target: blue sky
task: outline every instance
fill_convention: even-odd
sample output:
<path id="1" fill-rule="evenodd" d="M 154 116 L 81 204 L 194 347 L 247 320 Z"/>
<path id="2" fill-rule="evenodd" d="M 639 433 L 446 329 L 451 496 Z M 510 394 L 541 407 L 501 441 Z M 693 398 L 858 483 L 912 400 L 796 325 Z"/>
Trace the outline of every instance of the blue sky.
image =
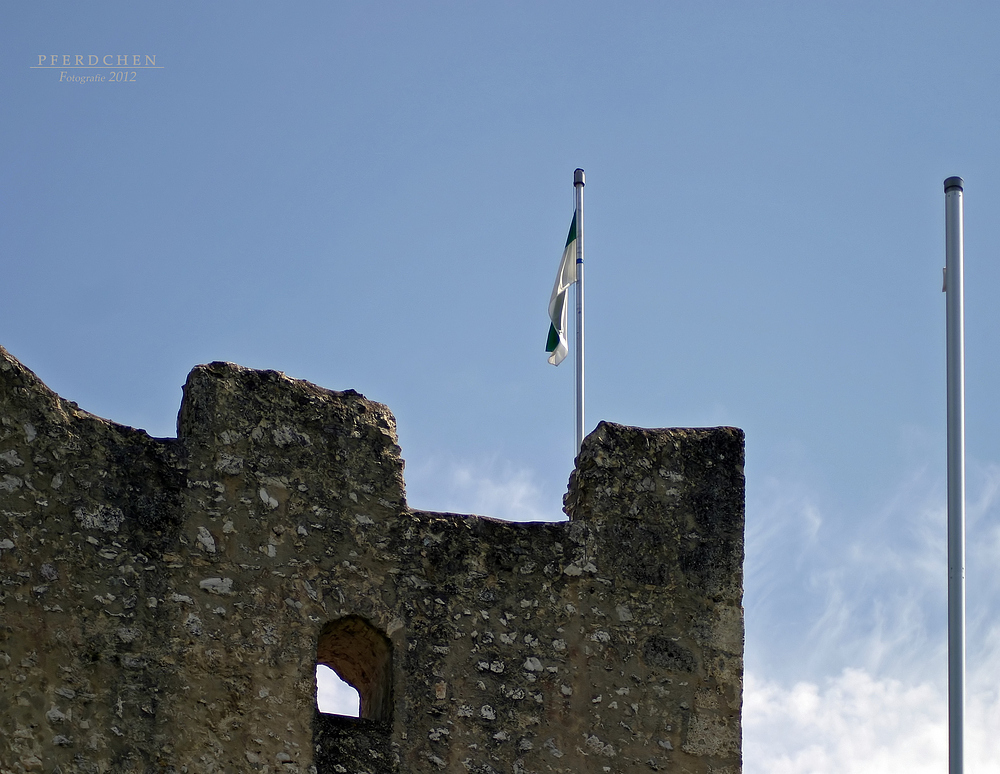
<path id="1" fill-rule="evenodd" d="M 996 353 L 1000 178 L 998 101 L 1000 8 L 977 2 L 653 3 L 110 3 L 8 3 L 0 9 L 0 166 L 0 251 L 5 267 L 0 342 L 60 394 L 96 414 L 164 436 L 173 435 L 182 382 L 192 365 L 217 359 L 279 370 L 333 389 L 355 389 L 390 406 L 397 418 L 412 506 L 532 520 L 558 518 L 573 455 L 573 361 L 553 369 L 545 359 L 546 306 L 571 215 L 573 168 L 587 171 L 588 430 L 601 418 L 648 427 L 735 424 L 747 432 L 747 684 L 744 751 L 746 772 L 939 772 L 945 756 L 945 542 L 943 179 L 958 174 L 966 180 L 967 400 L 969 471 L 970 771 L 986 771 L 999 760 L 1000 685 L 1000 448 L 1000 365 Z M 159 70 L 140 70 L 132 83 L 59 83 L 59 70 L 32 69 L 41 54 L 155 54 Z"/>

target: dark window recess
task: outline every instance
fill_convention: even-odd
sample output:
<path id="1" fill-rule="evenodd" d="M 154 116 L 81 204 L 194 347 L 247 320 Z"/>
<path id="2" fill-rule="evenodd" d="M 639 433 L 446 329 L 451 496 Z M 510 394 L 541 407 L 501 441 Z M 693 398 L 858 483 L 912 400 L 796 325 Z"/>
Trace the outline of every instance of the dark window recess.
<path id="1" fill-rule="evenodd" d="M 360 718 L 315 712 L 313 725 L 314 761 L 318 774 L 343 770 L 387 774 L 397 771 L 390 745 L 393 713 L 392 692 L 392 656 L 391 643 L 385 635 L 362 617 L 351 615 L 327 623 L 321 631 L 317 645 L 317 665 L 324 665 L 335 671 L 342 680 L 356 689 L 360 699 Z"/>
<path id="2" fill-rule="evenodd" d="M 324 665 L 334 670 L 341 679 L 355 688 L 360 696 L 360 718 L 381 721 L 391 720 L 392 710 L 391 687 L 392 683 L 391 644 L 387 637 L 362 617 L 351 615 L 327 623 L 321 631 L 317 646 L 317 664 Z"/>

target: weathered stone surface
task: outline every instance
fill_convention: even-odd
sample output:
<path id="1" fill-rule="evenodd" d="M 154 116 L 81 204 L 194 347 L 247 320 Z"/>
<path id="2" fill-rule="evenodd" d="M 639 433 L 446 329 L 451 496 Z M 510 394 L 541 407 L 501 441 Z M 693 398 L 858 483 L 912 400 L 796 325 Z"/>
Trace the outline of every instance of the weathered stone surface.
<path id="1" fill-rule="evenodd" d="M 0 774 L 11 772 L 534 772 L 739 772 L 743 642 L 742 593 L 743 509 L 742 434 L 735 429 L 643 430 L 602 423 L 586 441 L 566 497 L 567 523 L 526 524 L 408 509 L 393 418 L 387 409 L 353 392 L 333 392 L 277 374 L 218 363 L 196 368 L 187 380 L 176 439 L 162 439 L 94 417 L 56 395 L 0 348 Z M 314 671 L 318 659 L 350 677 L 369 697 L 368 718 L 346 719 L 316 713 Z"/>

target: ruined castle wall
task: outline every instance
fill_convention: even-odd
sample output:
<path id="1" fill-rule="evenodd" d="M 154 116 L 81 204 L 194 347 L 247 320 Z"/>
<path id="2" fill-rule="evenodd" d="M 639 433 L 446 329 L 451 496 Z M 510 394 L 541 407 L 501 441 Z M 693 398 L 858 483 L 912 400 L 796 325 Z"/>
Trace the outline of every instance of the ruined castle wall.
<path id="1" fill-rule="evenodd" d="M 743 624 L 741 603 L 743 534 L 742 434 L 735 429 L 642 430 L 603 423 L 586 440 L 566 496 L 567 522 L 527 524 L 408 510 L 393 418 L 387 409 L 353 392 L 331 392 L 283 375 L 216 363 L 193 370 L 186 385 L 176 439 L 158 439 L 89 415 L 54 394 L 0 348 L 0 773 L 13 772 L 496 772 L 509 773 L 662 771 L 737 774 L 740 769 Z M 368 718 L 346 719 L 316 713 L 314 674 L 318 656 L 370 686 Z"/>

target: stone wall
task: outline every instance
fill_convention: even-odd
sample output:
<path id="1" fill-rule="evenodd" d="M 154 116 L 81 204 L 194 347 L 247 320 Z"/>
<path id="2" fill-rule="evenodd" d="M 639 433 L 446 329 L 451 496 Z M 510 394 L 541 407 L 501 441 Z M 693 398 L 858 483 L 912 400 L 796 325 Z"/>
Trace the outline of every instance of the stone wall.
<path id="1" fill-rule="evenodd" d="M 509 523 L 487 518 L 415 511 L 406 506 L 400 453 L 390 411 L 354 392 L 331 392 L 281 374 L 218 363 L 194 368 L 185 386 L 176 439 L 157 439 L 91 415 L 56 395 L 0 348 L 0 772 L 86 772 L 499 772 L 503 774 L 666 771 L 696 774 L 737 774 L 741 767 L 743 484 L 743 434 L 736 429 L 644 430 L 602 423 L 586 440 L 565 499 L 569 522 Z M 362 694 L 362 718 L 320 715 L 315 708 L 316 662 L 336 667 Z"/>

